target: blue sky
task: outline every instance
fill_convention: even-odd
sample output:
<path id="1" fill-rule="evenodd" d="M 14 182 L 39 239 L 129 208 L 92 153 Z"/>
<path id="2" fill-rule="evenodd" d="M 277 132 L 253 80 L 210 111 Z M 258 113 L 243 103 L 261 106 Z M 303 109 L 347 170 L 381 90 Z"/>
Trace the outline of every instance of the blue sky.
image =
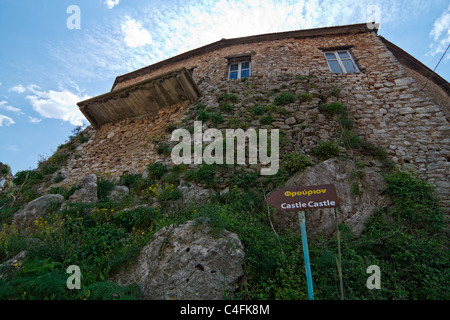
<path id="1" fill-rule="evenodd" d="M 181 53 L 222 39 L 275 32 L 359 23 L 375 20 L 380 23 L 379 34 L 408 52 L 433 70 L 450 42 L 450 2 L 446 0 L 371 0 L 366 1 L 336 0 L 260 0 L 235 1 L 231 0 L 166 0 L 162 1 L 152 0 L 0 0 L 0 161 L 9 164 L 14 172 L 37 167 L 38 161 L 51 155 L 68 137 L 76 126 L 88 124 L 78 109 L 76 102 L 110 91 L 115 77 Z M 445 80 L 450 80 L 450 51 L 436 70 Z M 77 5 L 79 12 L 67 9 L 72 5 Z"/>

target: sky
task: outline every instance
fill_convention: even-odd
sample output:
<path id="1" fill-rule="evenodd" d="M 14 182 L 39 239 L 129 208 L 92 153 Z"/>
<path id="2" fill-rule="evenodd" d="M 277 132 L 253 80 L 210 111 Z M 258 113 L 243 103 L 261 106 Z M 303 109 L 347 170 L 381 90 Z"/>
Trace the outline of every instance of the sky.
<path id="1" fill-rule="evenodd" d="M 412 55 L 433 70 L 441 59 L 450 42 L 450 0 L 302 0 L 249 0 L 243 1 L 225 0 L 41 0 L 0 0 L 0 161 L 11 166 L 13 172 L 37 168 L 38 162 L 51 156 L 60 144 L 65 143 L 76 127 L 89 124 L 77 107 L 77 102 L 109 92 L 116 77 L 187 51 L 222 39 L 269 33 L 376 21 L 380 26 L 378 33 Z M 440 63 L 435 72 L 450 81 L 450 49 Z"/>

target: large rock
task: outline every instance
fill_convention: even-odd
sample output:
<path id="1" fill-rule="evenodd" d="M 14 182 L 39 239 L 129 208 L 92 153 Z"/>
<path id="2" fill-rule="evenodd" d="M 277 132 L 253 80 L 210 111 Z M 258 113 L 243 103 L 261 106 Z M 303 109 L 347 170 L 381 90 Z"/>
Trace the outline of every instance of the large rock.
<path id="1" fill-rule="evenodd" d="M 74 203 L 84 203 L 86 204 L 91 203 L 95 203 L 98 201 L 97 190 L 97 177 L 94 173 L 82 178 L 79 184 L 80 188 L 79 190 L 75 191 L 75 193 L 69 198 L 69 202 Z"/>
<path id="2" fill-rule="evenodd" d="M 182 192 L 183 198 L 183 203 L 188 204 L 197 204 L 197 203 L 205 201 L 211 197 L 215 196 L 217 194 L 214 190 L 206 189 L 205 189 L 193 184 L 183 183 L 177 188 Z"/>
<path id="3" fill-rule="evenodd" d="M 25 259 L 27 254 L 27 250 L 24 250 L 20 252 L 15 256 L 9 260 L 1 264 L 0 265 L 0 279 L 1 279 L 5 276 L 7 276 L 16 273 L 21 267 Z"/>
<path id="4" fill-rule="evenodd" d="M 144 295 L 143 299 L 155 299 L 202 300 L 223 299 L 226 291 L 234 290 L 237 286 L 238 282 L 243 276 L 244 251 L 241 243 L 237 235 L 225 230 L 217 238 L 211 228 L 205 223 L 198 223 L 190 221 L 177 227 L 173 225 L 164 228 L 157 232 L 154 237 L 141 251 L 135 264 L 124 271 L 117 273 L 111 280 L 116 281 L 121 285 L 138 284 Z"/>
<path id="5" fill-rule="evenodd" d="M 35 220 L 38 220 L 40 216 L 47 214 L 50 209 L 57 210 L 61 207 L 61 205 L 65 200 L 63 196 L 58 194 L 49 194 L 38 198 L 28 203 L 23 209 L 18 212 L 14 214 L 12 221 L 17 228 L 23 230 L 29 227 L 33 226 Z"/>
<path id="6" fill-rule="evenodd" d="M 108 193 L 108 198 L 115 201 L 120 201 L 124 199 L 129 193 L 129 188 L 125 186 L 114 186 L 112 190 Z"/>
<path id="7" fill-rule="evenodd" d="M 385 184 L 384 178 L 380 174 L 369 168 L 358 169 L 355 165 L 352 161 L 342 161 L 335 159 L 330 159 L 313 167 L 309 167 L 302 172 L 296 174 L 287 181 L 286 186 L 306 186 L 328 184 L 334 184 L 340 203 L 338 210 L 338 222 L 347 224 L 354 233 L 358 235 L 364 230 L 367 221 L 377 208 L 384 208 L 390 204 L 390 199 L 382 194 Z M 306 226 L 308 234 L 315 234 L 325 236 L 332 236 L 336 230 L 335 214 L 334 209 L 319 209 L 306 212 Z M 274 217 L 274 222 L 275 226 L 284 230 L 288 229 L 299 232 L 298 217 L 298 212 L 277 212 Z M 361 193 L 355 192 L 356 185 Z"/>

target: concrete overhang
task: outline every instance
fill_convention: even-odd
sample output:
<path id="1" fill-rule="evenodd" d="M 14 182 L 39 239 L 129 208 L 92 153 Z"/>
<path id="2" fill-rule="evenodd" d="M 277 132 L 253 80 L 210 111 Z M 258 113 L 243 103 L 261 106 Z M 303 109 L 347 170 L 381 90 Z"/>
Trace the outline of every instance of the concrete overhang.
<path id="1" fill-rule="evenodd" d="M 131 85 L 126 87 L 103 94 L 77 103 L 80 110 L 95 129 L 99 129 L 103 124 L 119 121 L 123 119 L 137 119 L 149 116 L 156 115 L 160 109 L 188 101 L 193 104 L 201 95 L 200 91 L 192 78 L 186 68 L 181 68 Z"/>

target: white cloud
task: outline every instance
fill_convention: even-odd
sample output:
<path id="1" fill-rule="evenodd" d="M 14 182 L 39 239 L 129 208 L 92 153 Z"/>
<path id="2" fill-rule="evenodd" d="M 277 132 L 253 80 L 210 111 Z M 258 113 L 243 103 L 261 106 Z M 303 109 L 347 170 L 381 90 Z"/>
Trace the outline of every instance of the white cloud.
<path id="1" fill-rule="evenodd" d="M 39 123 L 43 120 L 41 119 L 35 118 L 31 116 L 28 116 L 30 124 L 31 123 Z"/>
<path id="2" fill-rule="evenodd" d="M 430 46 L 430 50 L 428 54 L 433 56 L 435 55 L 444 53 L 450 43 L 450 4 L 446 11 L 443 12 L 441 16 L 436 19 L 431 30 L 430 35 L 434 41 Z M 450 60 L 450 54 L 445 58 Z"/>
<path id="3" fill-rule="evenodd" d="M 26 91 L 26 89 L 23 85 L 19 84 L 20 85 L 17 85 L 9 89 L 9 91 L 15 92 L 18 93 L 22 93 Z"/>
<path id="4" fill-rule="evenodd" d="M 158 5 L 142 3 L 134 9 L 129 8 L 129 13 L 120 19 L 100 20 L 93 26 L 87 27 L 69 39 L 52 44 L 48 51 L 57 62 L 60 74 L 74 79 L 105 80 L 132 71 L 224 38 L 233 38 L 268 33 L 358 23 L 372 21 L 370 6 L 375 4 L 379 9 L 381 28 L 385 25 L 398 25 L 415 19 L 429 7 L 429 0 L 375 0 L 368 2 L 364 0 L 260 0 L 198 0 L 194 1 L 176 1 L 176 5 L 171 1 L 158 1 Z"/>
<path id="5" fill-rule="evenodd" d="M 127 46 L 135 48 L 147 45 L 152 43 L 152 38 L 150 34 L 146 29 L 142 27 L 142 23 L 131 18 L 127 16 L 125 22 L 121 24 L 122 31 L 125 37 L 124 40 Z"/>
<path id="6" fill-rule="evenodd" d="M 3 100 L 4 101 L 0 101 L 0 109 L 2 109 L 8 111 L 13 112 L 19 115 L 24 113 L 22 111 L 20 108 L 18 108 L 8 105 L 8 102 Z"/>
<path id="7" fill-rule="evenodd" d="M 15 124 L 14 120 L 11 118 L 7 116 L 0 114 L 0 127 L 5 126 L 10 126 L 11 124 Z"/>
<path id="8" fill-rule="evenodd" d="M 112 9 L 113 7 L 118 5 L 120 1 L 121 0 L 107 0 L 103 3 L 107 5 L 109 9 Z"/>
<path id="9" fill-rule="evenodd" d="M 20 150 L 17 145 L 12 145 L 7 148 L 9 151 L 17 152 L 21 151 Z"/>
<path id="10" fill-rule="evenodd" d="M 83 100 L 90 98 L 88 95 L 80 96 L 65 89 L 58 91 L 51 90 L 47 91 L 42 91 L 36 90 L 36 85 L 32 91 L 34 95 L 29 95 L 26 97 L 30 102 L 34 110 L 40 114 L 44 118 L 60 119 L 69 122 L 74 125 L 78 126 L 86 123 L 86 119 L 80 111 L 76 103 Z"/>

